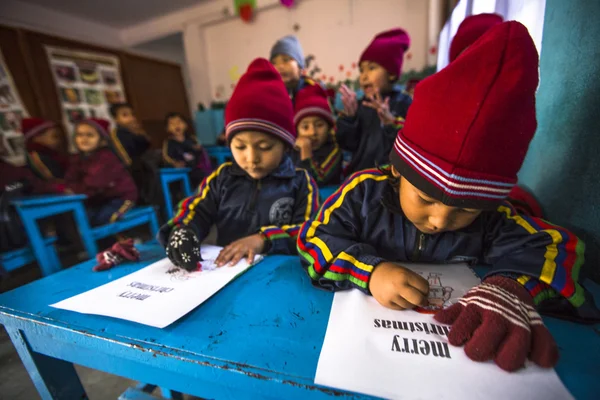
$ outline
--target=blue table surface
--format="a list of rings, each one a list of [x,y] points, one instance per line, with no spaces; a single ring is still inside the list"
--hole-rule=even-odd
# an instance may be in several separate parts
[[[0,296],[0,324],[18,326],[22,329],[52,329],[48,331],[58,343],[63,331],[89,339],[112,344],[117,343],[145,354],[144,362],[151,363],[153,359],[146,354],[184,361],[176,372],[184,374],[189,365],[208,365],[221,372],[243,374],[259,381],[271,381],[282,398],[306,398],[311,392],[316,397],[330,396],[355,397],[351,394],[319,387],[313,384],[317,364],[327,325],[333,294],[313,288],[297,257],[275,256],[268,257],[227,286],[206,302],[175,323],[164,329],[154,328],[122,320],[55,309],[49,305],[119,278],[164,257],[164,250],[155,243],[139,245],[143,262],[122,265],[105,272],[92,272],[93,261],[89,261],[26,285]],[[556,369],[562,380],[576,398],[592,398],[600,392],[600,338],[596,327],[580,325],[551,318],[545,318],[561,350],[561,358]],[[294,396],[284,390],[303,388],[307,396]],[[76,362],[76,357],[66,355],[65,359]],[[115,371],[106,371],[119,374],[123,372],[115,366]],[[88,366],[99,366],[89,360]],[[102,346],[98,346],[98,352],[102,352]]]

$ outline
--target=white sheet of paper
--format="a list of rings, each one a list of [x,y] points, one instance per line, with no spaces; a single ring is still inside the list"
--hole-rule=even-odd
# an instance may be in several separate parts
[[[250,266],[244,259],[232,267],[226,266],[213,269],[214,261],[222,248],[208,245],[201,247],[204,271],[190,272],[174,267],[170,260],[165,258],[133,273],[96,288],[51,305],[53,307],[88,314],[94,314],[118,318],[160,328],[164,328],[182,317],[204,302],[240,274],[246,271]],[[261,260],[263,256],[257,256],[255,264]]]
[[[315,383],[342,389],[393,399],[565,399],[573,399],[553,369],[542,369],[531,364],[516,373],[506,373],[492,362],[480,363],[468,359],[462,347],[449,346],[446,336],[450,326],[437,323],[430,314],[414,311],[395,311],[379,305],[375,299],[357,290],[335,293],[327,329],[316,372]],[[407,266],[430,281],[430,308],[445,307],[455,302],[480,281],[466,265],[431,265],[415,264]]]

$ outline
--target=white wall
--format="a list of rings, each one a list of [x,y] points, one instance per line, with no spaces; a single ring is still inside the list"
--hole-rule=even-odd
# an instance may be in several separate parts
[[[345,79],[348,70],[353,78],[357,76],[358,68],[352,69],[352,63],[357,62],[362,51],[377,33],[396,27],[401,27],[408,31],[411,37],[411,47],[408,52],[412,55],[405,58],[403,69],[407,71],[411,69],[420,69],[426,66],[429,46],[428,42],[428,12],[429,2],[416,0],[303,0],[292,11],[282,7],[272,7],[264,11],[259,11],[251,24],[247,24],[236,18],[222,23],[210,24],[204,28],[210,87],[210,96],[214,99],[219,91],[220,99],[228,98],[232,91],[232,86],[254,58],[261,56],[268,58],[271,47],[278,38],[288,34],[295,34],[299,37],[306,55],[313,54],[322,71],[319,75],[326,75],[328,81],[332,76],[336,81]],[[294,24],[299,24],[299,32],[294,32]],[[344,71],[339,70],[340,65],[344,66]]]

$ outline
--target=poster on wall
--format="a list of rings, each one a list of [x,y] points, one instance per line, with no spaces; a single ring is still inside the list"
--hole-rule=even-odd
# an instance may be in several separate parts
[[[112,104],[126,101],[120,70],[119,60],[116,56],[99,53],[93,53],[46,46],[46,50],[48,55],[50,67],[57,87],[57,91],[63,114],[63,119],[71,149],[73,149],[72,135],[74,123],[84,118],[102,118],[110,120],[109,108]]]
[[[24,138],[21,132],[21,118],[29,116],[21,100],[9,70],[5,62],[1,49],[0,50],[0,157],[6,161],[16,165],[23,165],[25,162]]]

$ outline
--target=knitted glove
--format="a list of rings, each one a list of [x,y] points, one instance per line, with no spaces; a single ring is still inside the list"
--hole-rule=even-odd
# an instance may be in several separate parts
[[[131,261],[139,261],[139,252],[134,246],[133,239],[128,239],[116,243],[111,247],[102,252],[101,252],[96,255],[97,265],[93,267],[93,271],[102,271],[107,270],[121,263],[126,260]]]
[[[493,359],[499,367],[507,371],[515,371],[523,366],[527,358],[544,368],[554,367],[558,360],[558,347],[533,305],[533,301],[527,290],[514,280],[499,275],[487,279],[481,284],[470,290],[458,303],[438,312],[434,317],[439,322],[452,325],[448,338],[450,344],[457,346],[465,345],[465,354],[474,361],[485,361]]]
[[[193,230],[184,226],[173,228],[169,238],[166,249],[167,257],[172,261],[175,266],[182,268],[188,271],[195,271],[201,269],[200,261],[203,261],[200,252],[200,242]]]

